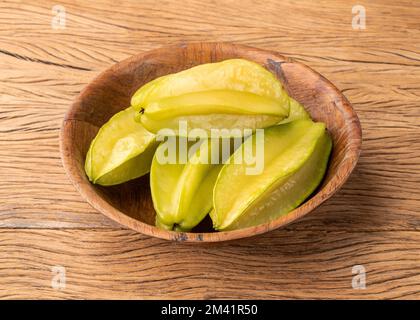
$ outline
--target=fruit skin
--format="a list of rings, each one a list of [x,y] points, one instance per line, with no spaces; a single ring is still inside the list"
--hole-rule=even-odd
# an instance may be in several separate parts
[[[139,88],[132,97],[130,105],[134,106],[136,111],[140,111],[141,107],[159,99],[175,96],[188,93],[212,90],[228,90],[248,92],[263,96],[277,99],[281,99],[285,93],[280,83],[273,74],[258,64],[244,59],[229,59],[221,62],[202,64],[180,72],[159,77]]]
[[[138,89],[131,99],[131,103],[135,110],[140,113],[136,117],[149,131],[156,133],[163,128],[177,129],[179,120],[187,120],[190,128],[202,128],[204,123],[210,123],[226,129],[235,128],[248,128],[252,129],[268,127],[277,123],[289,115],[289,97],[273,74],[258,64],[244,59],[231,59],[216,63],[203,64],[183,71],[158,78]],[[209,125],[203,128],[208,130],[213,126]]]
[[[271,221],[289,212],[298,206],[314,191],[321,181],[325,173],[332,145],[330,137],[327,132],[323,123],[314,123],[310,120],[299,120],[265,129],[264,171],[258,176],[245,175],[246,164],[226,164],[221,171],[215,184],[213,195],[214,208],[210,215],[216,230],[233,230],[253,226]],[[249,141],[255,145],[255,139]],[[242,147],[235,152],[242,152]]]
[[[159,162],[158,157],[164,147],[163,142],[158,148],[153,159],[150,176],[150,185],[153,202],[156,213],[156,226],[165,230],[188,231],[197,225],[208,213],[212,207],[212,194],[215,181],[219,172],[223,165],[222,164],[200,163],[197,161],[200,157],[209,158],[211,147],[211,143],[207,142],[202,145],[186,163],[162,164]]]
[[[171,128],[178,136],[179,120],[187,121],[189,128],[199,128],[209,132],[213,129],[235,128],[240,130],[247,129],[253,130],[273,125],[282,119],[289,113],[288,103],[280,103],[279,100],[257,95],[252,93],[227,90],[214,90],[210,91],[188,93],[173,97],[164,98],[155,102],[150,103],[141,117],[141,122],[145,128],[152,132],[157,133],[160,128]],[[202,115],[211,114],[211,117]]]
[[[91,144],[86,156],[85,167],[85,171],[90,181],[96,184],[107,186],[119,184],[139,177],[149,172],[153,155],[158,145],[156,141],[155,135],[149,132],[139,123],[134,120],[135,111],[131,106],[113,116],[110,120],[101,127]]]
[[[306,119],[310,119],[310,115],[309,114],[301,104],[292,98],[290,98],[290,107],[289,116],[283,120],[278,123],[279,124],[283,124],[291,122],[297,120]]]

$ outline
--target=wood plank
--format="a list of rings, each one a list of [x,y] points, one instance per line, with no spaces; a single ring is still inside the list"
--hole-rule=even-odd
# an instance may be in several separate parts
[[[420,277],[419,268],[420,232],[334,232],[302,231],[298,232],[279,230],[256,238],[217,245],[196,246],[153,239],[126,230],[25,230],[1,229],[0,234],[0,250],[3,256],[0,271],[0,298],[233,298],[257,299],[266,298],[393,298],[420,298]],[[52,267],[57,265],[66,267],[66,288],[59,292],[51,288]],[[352,289],[352,267],[362,264],[366,271],[366,289]]]
[[[353,5],[344,0],[318,4],[311,1],[267,1],[261,4],[250,0],[242,1],[240,7],[236,2],[191,0],[182,2],[170,1],[163,6],[156,6],[156,2],[151,0],[134,3],[127,2],[115,6],[112,1],[97,1],[94,5],[82,2],[60,1],[67,11],[66,30],[53,30],[50,26],[52,15],[51,8],[58,3],[51,1],[32,1],[23,2],[3,1],[0,7],[3,27],[0,31],[3,53],[21,56],[91,70],[100,70],[105,66],[142,50],[148,50],[161,45],[187,41],[232,41],[279,51],[289,55],[310,59],[314,56],[331,63],[342,60],[367,64],[419,66],[418,41],[404,41],[418,36],[419,22],[409,18],[420,14],[420,8],[417,1],[405,1],[384,5],[382,1],[365,3],[368,19],[366,31],[354,31],[351,27],[351,10]],[[207,13],[203,18],[202,11]]]

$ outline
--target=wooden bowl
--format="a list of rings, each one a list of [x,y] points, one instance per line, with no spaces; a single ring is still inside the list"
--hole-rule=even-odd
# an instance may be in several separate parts
[[[194,242],[216,242],[249,237],[275,229],[290,223],[309,213],[334,194],[348,178],[358,159],[361,146],[361,127],[357,116],[351,105],[338,89],[322,76],[305,65],[273,52],[240,45],[224,43],[195,43],[166,47],[137,55],[116,64],[102,73],[89,84],[76,99],[66,115],[62,126],[60,138],[61,155],[64,167],[70,179],[80,193],[94,208],[123,225],[147,235],[170,240]],[[183,233],[161,230],[154,226],[155,213],[150,194],[148,175],[121,185],[110,187],[103,187],[91,184],[86,177],[84,170],[85,156],[91,142],[101,126],[114,114],[130,105],[130,98],[137,88],[157,77],[189,68],[199,64],[220,61],[232,58],[242,58],[254,61],[262,65],[276,75],[291,96],[304,105],[314,120],[324,122],[332,136],[333,142],[333,149],[326,175],[322,184],[310,198],[299,207],[288,214],[268,223],[240,230],[221,232],[212,231],[210,221],[205,221],[192,232]]]

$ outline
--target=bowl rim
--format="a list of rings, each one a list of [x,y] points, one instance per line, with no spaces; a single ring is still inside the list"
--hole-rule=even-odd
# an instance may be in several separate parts
[[[69,179],[84,199],[95,209],[106,216],[124,226],[146,235],[162,239],[195,243],[219,242],[251,237],[285,226],[308,214],[323,203],[339,190],[349,177],[356,165],[361,151],[362,135],[360,122],[354,109],[347,99],[330,81],[314,70],[304,64],[270,50],[259,49],[254,47],[226,42],[192,42],[166,46],[134,55],[119,62],[102,72],[86,85],[68,109],[61,126],[59,137],[60,153],[63,166]],[[264,224],[237,230],[229,231],[193,233],[163,230],[131,217],[114,207],[96,193],[92,184],[82,177],[80,171],[72,169],[77,165],[69,152],[71,139],[67,138],[72,130],[70,124],[74,121],[80,121],[71,117],[73,109],[77,102],[83,100],[98,83],[118,66],[125,66],[136,61],[144,59],[147,55],[186,46],[233,46],[237,49],[257,51],[262,54],[268,54],[288,63],[298,64],[321,78],[325,85],[341,98],[341,104],[335,104],[338,109],[352,119],[347,124],[349,134],[350,146],[342,162],[346,160],[347,166],[340,165],[331,180],[320,189],[307,201],[287,214]]]

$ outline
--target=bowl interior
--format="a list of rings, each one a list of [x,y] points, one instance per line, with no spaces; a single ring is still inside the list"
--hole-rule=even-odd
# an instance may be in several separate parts
[[[70,178],[83,197],[98,210],[120,223],[143,233],[166,239],[203,242],[229,240],[262,233],[288,223],[308,213],[332,195],[346,180],[357,161],[360,149],[361,137],[360,124],[351,106],[345,98],[330,82],[308,67],[272,52],[248,47],[222,43],[198,43],[163,48],[135,56],[119,63],[104,72],[88,85],[72,105],[64,120],[60,138],[63,163]],[[318,189],[304,204],[287,215],[264,225],[230,232],[213,232],[208,218],[190,233],[180,233],[161,230],[154,227],[155,212],[151,200],[148,175],[120,185],[111,187],[104,187],[93,185],[88,181],[84,172],[85,156],[91,142],[101,126],[114,114],[130,105],[130,97],[141,86],[149,81],[166,74],[180,71],[202,63],[222,61],[231,58],[244,58],[261,64],[276,75],[291,96],[303,104],[314,120],[324,122],[332,136],[333,148],[328,169],[322,185]]]

